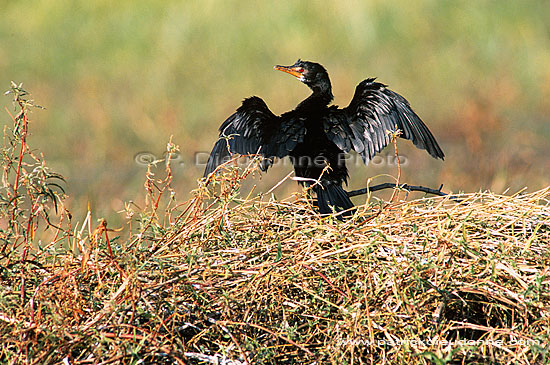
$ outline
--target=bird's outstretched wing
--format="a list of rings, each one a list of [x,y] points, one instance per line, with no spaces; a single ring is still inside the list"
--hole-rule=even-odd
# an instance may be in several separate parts
[[[264,171],[270,166],[273,157],[284,157],[295,148],[298,143],[302,142],[306,131],[303,120],[288,114],[277,116],[272,113],[261,98],[254,96],[244,100],[242,104],[237,111],[224,121],[220,128],[220,137],[214,146],[207,163],[204,174],[205,177],[215,170],[217,166],[225,162],[230,155],[235,153],[244,155],[249,154],[258,154],[266,158],[260,166]]]
[[[348,107],[341,109],[332,106],[323,121],[325,132],[329,139],[345,152],[349,152],[352,148],[361,155],[365,163],[369,162],[375,155],[391,142],[391,137],[387,132],[394,132],[398,129],[401,130],[401,137],[412,141],[415,146],[426,151],[435,158],[443,159],[444,155],[435,138],[427,127],[413,110],[407,100],[400,95],[386,88],[384,84],[376,82],[372,77],[361,82],[356,88],[354,96]]]

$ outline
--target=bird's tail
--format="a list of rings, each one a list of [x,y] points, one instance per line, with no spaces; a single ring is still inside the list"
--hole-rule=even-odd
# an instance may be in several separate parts
[[[313,188],[317,196],[317,204],[321,214],[330,214],[334,212],[339,212],[346,211],[337,217],[342,220],[343,217],[349,217],[353,215],[355,211],[354,209],[354,205],[341,185],[330,182],[324,183],[318,184]]]

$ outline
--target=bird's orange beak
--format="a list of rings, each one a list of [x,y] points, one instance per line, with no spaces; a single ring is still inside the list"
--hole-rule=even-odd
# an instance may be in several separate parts
[[[285,66],[277,65],[273,67],[276,70],[282,71],[290,74],[298,78],[298,79],[302,79],[303,77],[303,71],[304,71],[302,67],[290,66]]]

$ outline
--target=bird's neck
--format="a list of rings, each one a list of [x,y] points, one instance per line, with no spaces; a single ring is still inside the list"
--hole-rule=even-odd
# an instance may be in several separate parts
[[[311,90],[313,91],[311,95],[300,103],[297,108],[300,109],[314,108],[325,107],[334,99],[332,92],[330,82],[327,82],[320,85],[314,85],[310,86]]]

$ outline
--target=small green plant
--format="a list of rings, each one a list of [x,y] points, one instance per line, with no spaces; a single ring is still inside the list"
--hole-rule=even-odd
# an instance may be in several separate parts
[[[10,113],[13,124],[11,128],[5,125],[4,130],[3,146],[1,150],[2,182],[0,189],[0,262],[9,262],[16,258],[22,261],[29,259],[29,255],[33,250],[42,249],[40,242],[36,242],[36,233],[40,225],[56,230],[52,244],[66,237],[67,231],[51,221],[50,213],[53,207],[56,213],[62,212],[69,222],[70,215],[63,206],[64,190],[61,185],[64,181],[63,177],[48,168],[43,157],[32,151],[27,142],[29,135],[29,115],[32,108],[44,109],[40,106],[35,104],[28,93],[22,88],[22,84],[11,82],[11,88],[5,94],[13,96],[13,103],[17,112],[15,116]]]

